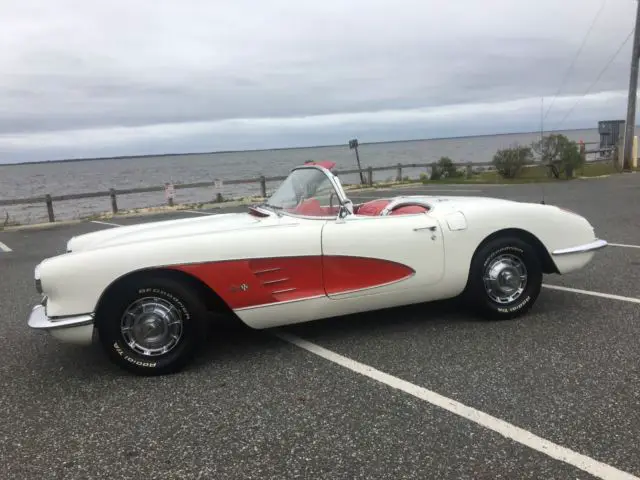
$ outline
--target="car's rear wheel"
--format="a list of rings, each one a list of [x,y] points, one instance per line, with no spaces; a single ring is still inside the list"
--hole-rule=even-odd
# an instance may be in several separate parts
[[[157,375],[174,373],[184,368],[192,359],[206,336],[206,309],[204,304],[194,291],[175,279],[149,276],[136,279],[121,286],[106,300],[105,305],[98,313],[97,324],[100,341],[110,359],[121,368],[138,375]]]
[[[503,237],[491,240],[481,247],[474,255],[471,266],[469,280],[466,291],[466,296],[476,311],[485,318],[500,320],[512,319],[526,313],[533,305],[537,299],[541,289],[543,274],[540,260],[534,247],[518,237]]]

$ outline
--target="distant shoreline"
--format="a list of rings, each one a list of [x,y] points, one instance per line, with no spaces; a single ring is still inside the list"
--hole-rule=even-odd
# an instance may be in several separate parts
[[[256,149],[208,151],[197,152],[129,155],[64,159],[59,159],[10,163],[0,163],[0,167],[5,166],[31,165],[38,164],[50,164],[93,161],[127,159],[136,159],[156,157],[190,156],[203,155],[213,155],[258,152],[268,152],[292,150],[300,150],[326,148],[348,146],[348,142],[338,144],[312,145],[311,146],[293,147],[260,148]],[[359,143],[359,146],[402,143],[406,143],[441,140],[455,140],[467,138],[494,137],[513,135],[518,135],[539,134],[539,131],[530,131],[480,134],[445,137],[422,138],[395,140],[376,141]],[[571,132],[585,130],[594,130],[598,127],[585,127],[583,128],[578,128],[559,130],[563,132]],[[547,134],[555,131],[545,131]]]

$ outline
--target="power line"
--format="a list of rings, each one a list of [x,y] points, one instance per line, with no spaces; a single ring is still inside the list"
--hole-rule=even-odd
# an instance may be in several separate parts
[[[593,83],[589,87],[587,90],[576,102],[563,118],[562,120],[557,126],[555,130],[558,130],[575,108],[578,105],[597,83],[612,63],[616,58],[622,49],[631,37],[635,30],[634,27],[622,43],[614,54],[609,60],[605,66],[601,71]]]
[[[566,82],[574,66],[577,59],[582,51],[591,32],[596,23],[600,16],[606,4],[607,0],[603,0],[600,7],[595,16],[592,20],[591,24],[587,32],[584,37],[581,45],[575,55],[564,77],[558,90],[553,97],[551,103],[544,116],[544,120],[548,115],[554,103],[556,98],[560,93]]]

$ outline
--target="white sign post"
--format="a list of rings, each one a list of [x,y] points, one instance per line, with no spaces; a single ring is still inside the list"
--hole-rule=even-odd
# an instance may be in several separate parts
[[[169,206],[173,206],[174,204],[175,190],[174,185],[169,183],[165,183],[165,196],[168,202]]]

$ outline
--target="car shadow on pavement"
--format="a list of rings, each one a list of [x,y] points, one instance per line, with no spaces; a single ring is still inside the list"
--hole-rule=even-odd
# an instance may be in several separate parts
[[[279,332],[288,332],[293,334],[327,338],[345,335],[354,335],[363,336],[398,331],[398,329],[411,330],[425,324],[432,326],[476,323],[483,320],[468,313],[468,309],[457,299],[426,303],[425,305],[420,304],[328,318],[285,327],[262,330],[256,330],[237,322],[230,322],[212,330],[211,336],[201,353],[188,369],[206,368],[220,362],[246,361],[247,356],[262,356],[288,348],[287,343],[275,336]]]
[[[291,346],[274,335],[279,332],[286,332],[303,337],[311,341],[315,339],[334,340],[350,336],[362,338],[383,336],[406,332],[411,334],[425,329],[438,332],[441,328],[467,330],[484,324],[503,325],[507,327],[514,321],[493,322],[474,315],[459,298],[329,318],[278,328],[263,330],[253,329],[238,322],[225,322],[212,328],[210,335],[200,352],[189,366],[175,375],[191,374],[241,363],[246,365],[267,360],[270,355],[278,355]],[[59,376],[61,372],[78,380],[91,382],[100,377],[135,377],[110,363],[97,342],[90,347],[77,347],[66,345],[59,345],[49,340],[40,350],[38,357],[35,361],[42,375],[54,374]],[[555,306],[551,303],[542,301],[535,305],[530,315],[549,312]]]
[[[474,324],[487,321],[473,314],[460,298],[451,299],[391,308],[332,318],[290,326],[283,330],[300,335],[309,334],[325,338],[347,334],[366,335],[374,332],[378,333],[393,332],[400,330],[410,330],[423,325],[434,327],[441,325],[461,325]]]

